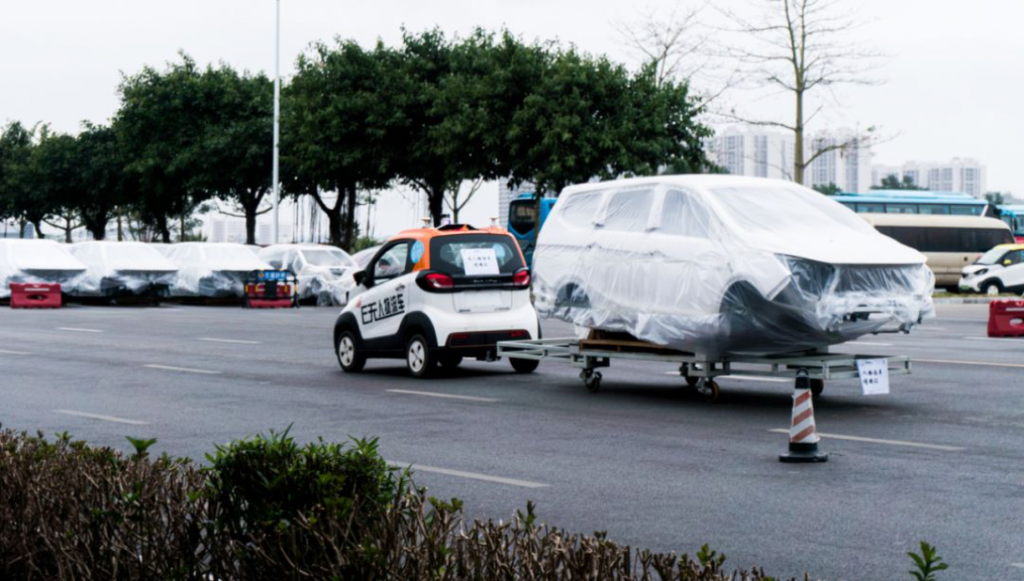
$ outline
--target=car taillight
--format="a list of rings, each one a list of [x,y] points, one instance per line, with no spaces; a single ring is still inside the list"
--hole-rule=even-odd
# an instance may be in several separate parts
[[[509,333],[510,339],[529,339],[529,333],[525,330],[514,330]]]
[[[524,288],[529,286],[531,281],[530,272],[528,268],[522,268],[514,273],[513,278],[513,286],[518,287]]]
[[[452,277],[443,273],[427,273],[423,279],[425,287],[429,290],[447,290],[452,289],[454,285],[454,281]]]

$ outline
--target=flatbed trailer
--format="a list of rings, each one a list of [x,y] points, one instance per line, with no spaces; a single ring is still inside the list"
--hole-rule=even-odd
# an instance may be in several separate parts
[[[720,389],[714,378],[733,375],[796,379],[798,375],[806,375],[810,380],[813,395],[821,395],[826,380],[859,378],[857,361],[863,359],[887,359],[890,376],[911,374],[911,359],[907,356],[830,353],[827,347],[814,350],[772,355],[734,355],[719,357],[679,351],[641,341],[601,340],[569,338],[502,341],[497,344],[497,356],[503,357],[562,362],[580,369],[580,378],[588,390],[596,393],[600,388],[602,375],[599,369],[609,367],[613,359],[677,364],[680,376],[710,403],[719,399]]]

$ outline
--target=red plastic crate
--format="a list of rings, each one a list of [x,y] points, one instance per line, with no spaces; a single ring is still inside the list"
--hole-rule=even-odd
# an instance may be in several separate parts
[[[990,309],[987,333],[989,337],[1024,337],[1024,300],[1000,300],[990,302]]]
[[[10,283],[11,295],[10,308],[58,308],[62,307],[61,288],[60,283]]]

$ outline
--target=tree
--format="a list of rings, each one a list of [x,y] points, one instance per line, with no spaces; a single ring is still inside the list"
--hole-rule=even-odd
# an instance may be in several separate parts
[[[902,180],[894,175],[887,175],[883,177],[879,186],[872,186],[871,189],[876,190],[922,190],[923,188],[918,187],[910,176],[903,176]]]
[[[131,179],[137,180],[140,194],[138,209],[140,217],[155,228],[164,242],[171,242],[169,221],[176,216],[182,224],[180,238],[185,236],[185,220],[192,210],[211,195],[195,178],[198,174],[196,145],[201,140],[210,124],[216,121],[216,109],[209,107],[210,85],[202,82],[202,73],[191,58],[182,53],[180,63],[172,63],[162,72],[147,66],[137,75],[124,78],[119,88],[122,102],[113,124],[122,148],[127,154],[127,169]]]
[[[322,44],[315,45],[310,53],[301,55],[298,61],[298,71],[284,93],[284,123],[282,155],[282,177],[291,196],[310,195],[327,216],[331,243],[350,250],[357,236],[355,218],[358,190],[384,188],[394,175],[393,163],[400,144],[396,143],[394,127],[404,123],[402,109],[392,101],[404,87],[399,82],[399,60],[396,54],[379,43],[373,50],[365,50],[353,41],[339,41],[334,49]],[[331,202],[327,192],[337,192],[336,198]]]
[[[1006,196],[1001,192],[987,192],[984,197],[986,201],[990,204],[994,206],[1002,205],[1006,203]]]
[[[33,211],[35,191],[31,174],[31,161],[34,144],[35,129],[29,130],[17,122],[11,122],[4,129],[0,137],[0,218],[17,220],[20,224],[19,236],[23,234],[26,222],[31,222],[35,228],[36,236],[42,237],[40,227],[43,216]]]
[[[776,127],[791,131],[794,136],[794,160],[792,180],[803,184],[805,169],[818,157],[831,151],[846,149],[866,140],[863,135],[815,149],[809,156],[805,154],[805,131],[808,125],[825,107],[819,103],[808,113],[811,97],[843,85],[867,85],[875,82],[865,75],[877,65],[878,53],[862,50],[843,36],[859,24],[838,8],[842,0],[753,0],[754,4],[761,7],[760,15],[754,19],[748,19],[730,11],[724,12],[743,37],[728,47],[726,53],[758,88],[768,87],[789,95],[794,103],[793,122],[785,122],[774,119],[752,119],[730,111],[727,117],[756,125]]]
[[[113,127],[86,123],[76,139],[79,162],[78,194],[74,200],[74,205],[78,211],[84,226],[96,240],[105,240],[107,225],[116,213],[119,218],[138,196],[134,180],[125,172],[126,158]],[[119,240],[121,238],[120,217],[118,223]]]
[[[820,184],[813,186],[814,190],[827,196],[831,196],[841,194],[842,190],[834,183],[830,182],[828,185]]]
[[[72,239],[72,232],[81,226],[77,204],[81,182],[79,173],[82,166],[77,141],[72,135],[50,133],[44,126],[38,143],[32,152],[31,163],[31,177],[33,185],[32,209],[25,211],[37,213],[45,223],[54,228],[64,231],[65,242],[70,243]]]
[[[464,196],[462,195],[463,189],[461,186],[447,192],[444,200],[446,207],[452,212],[452,221],[455,223],[460,223],[459,214],[479,190],[484,182],[482,178],[469,183],[469,187]]]
[[[240,207],[246,222],[246,244],[255,244],[256,219],[258,214],[267,211],[259,207],[272,187],[272,126],[273,83],[264,75],[239,74],[230,67],[223,65],[217,69],[209,68],[199,77],[206,99],[209,121],[191,149],[191,165],[196,171],[190,182],[193,188],[204,193],[202,197],[216,197]]]

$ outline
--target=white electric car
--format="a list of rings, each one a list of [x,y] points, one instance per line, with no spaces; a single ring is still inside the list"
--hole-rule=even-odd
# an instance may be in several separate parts
[[[562,318],[584,328],[623,332],[651,342],[697,353],[775,353],[819,348],[879,331],[906,330],[934,312],[931,297],[935,282],[922,254],[881,234],[847,208],[810,189],[785,181],[722,175],[689,175],[628,179],[566,187],[540,233],[533,266],[535,305],[541,316]]]
[[[467,356],[490,361],[496,359],[496,343],[503,340],[540,338],[538,317],[530,301],[530,274],[517,243],[507,231],[499,228],[474,229],[463,224],[403,231],[380,248],[364,269],[355,274],[356,287],[348,304],[337,319],[334,334],[334,346],[341,368],[347,372],[360,372],[368,358],[403,358],[411,374],[416,377],[430,376],[438,366],[454,368]],[[533,372],[539,362],[533,360],[510,359],[512,367],[519,373]]]
[[[994,296],[1004,292],[1020,293],[1024,292],[1024,244],[1003,244],[992,248],[971,265],[963,268],[959,286],[962,291],[980,292]]]
[[[351,273],[359,268],[357,264],[349,254],[337,247],[317,244],[277,244],[262,249],[258,254],[259,258],[277,269],[289,270],[297,275],[299,300],[314,299],[321,305],[346,305],[353,284]]]

